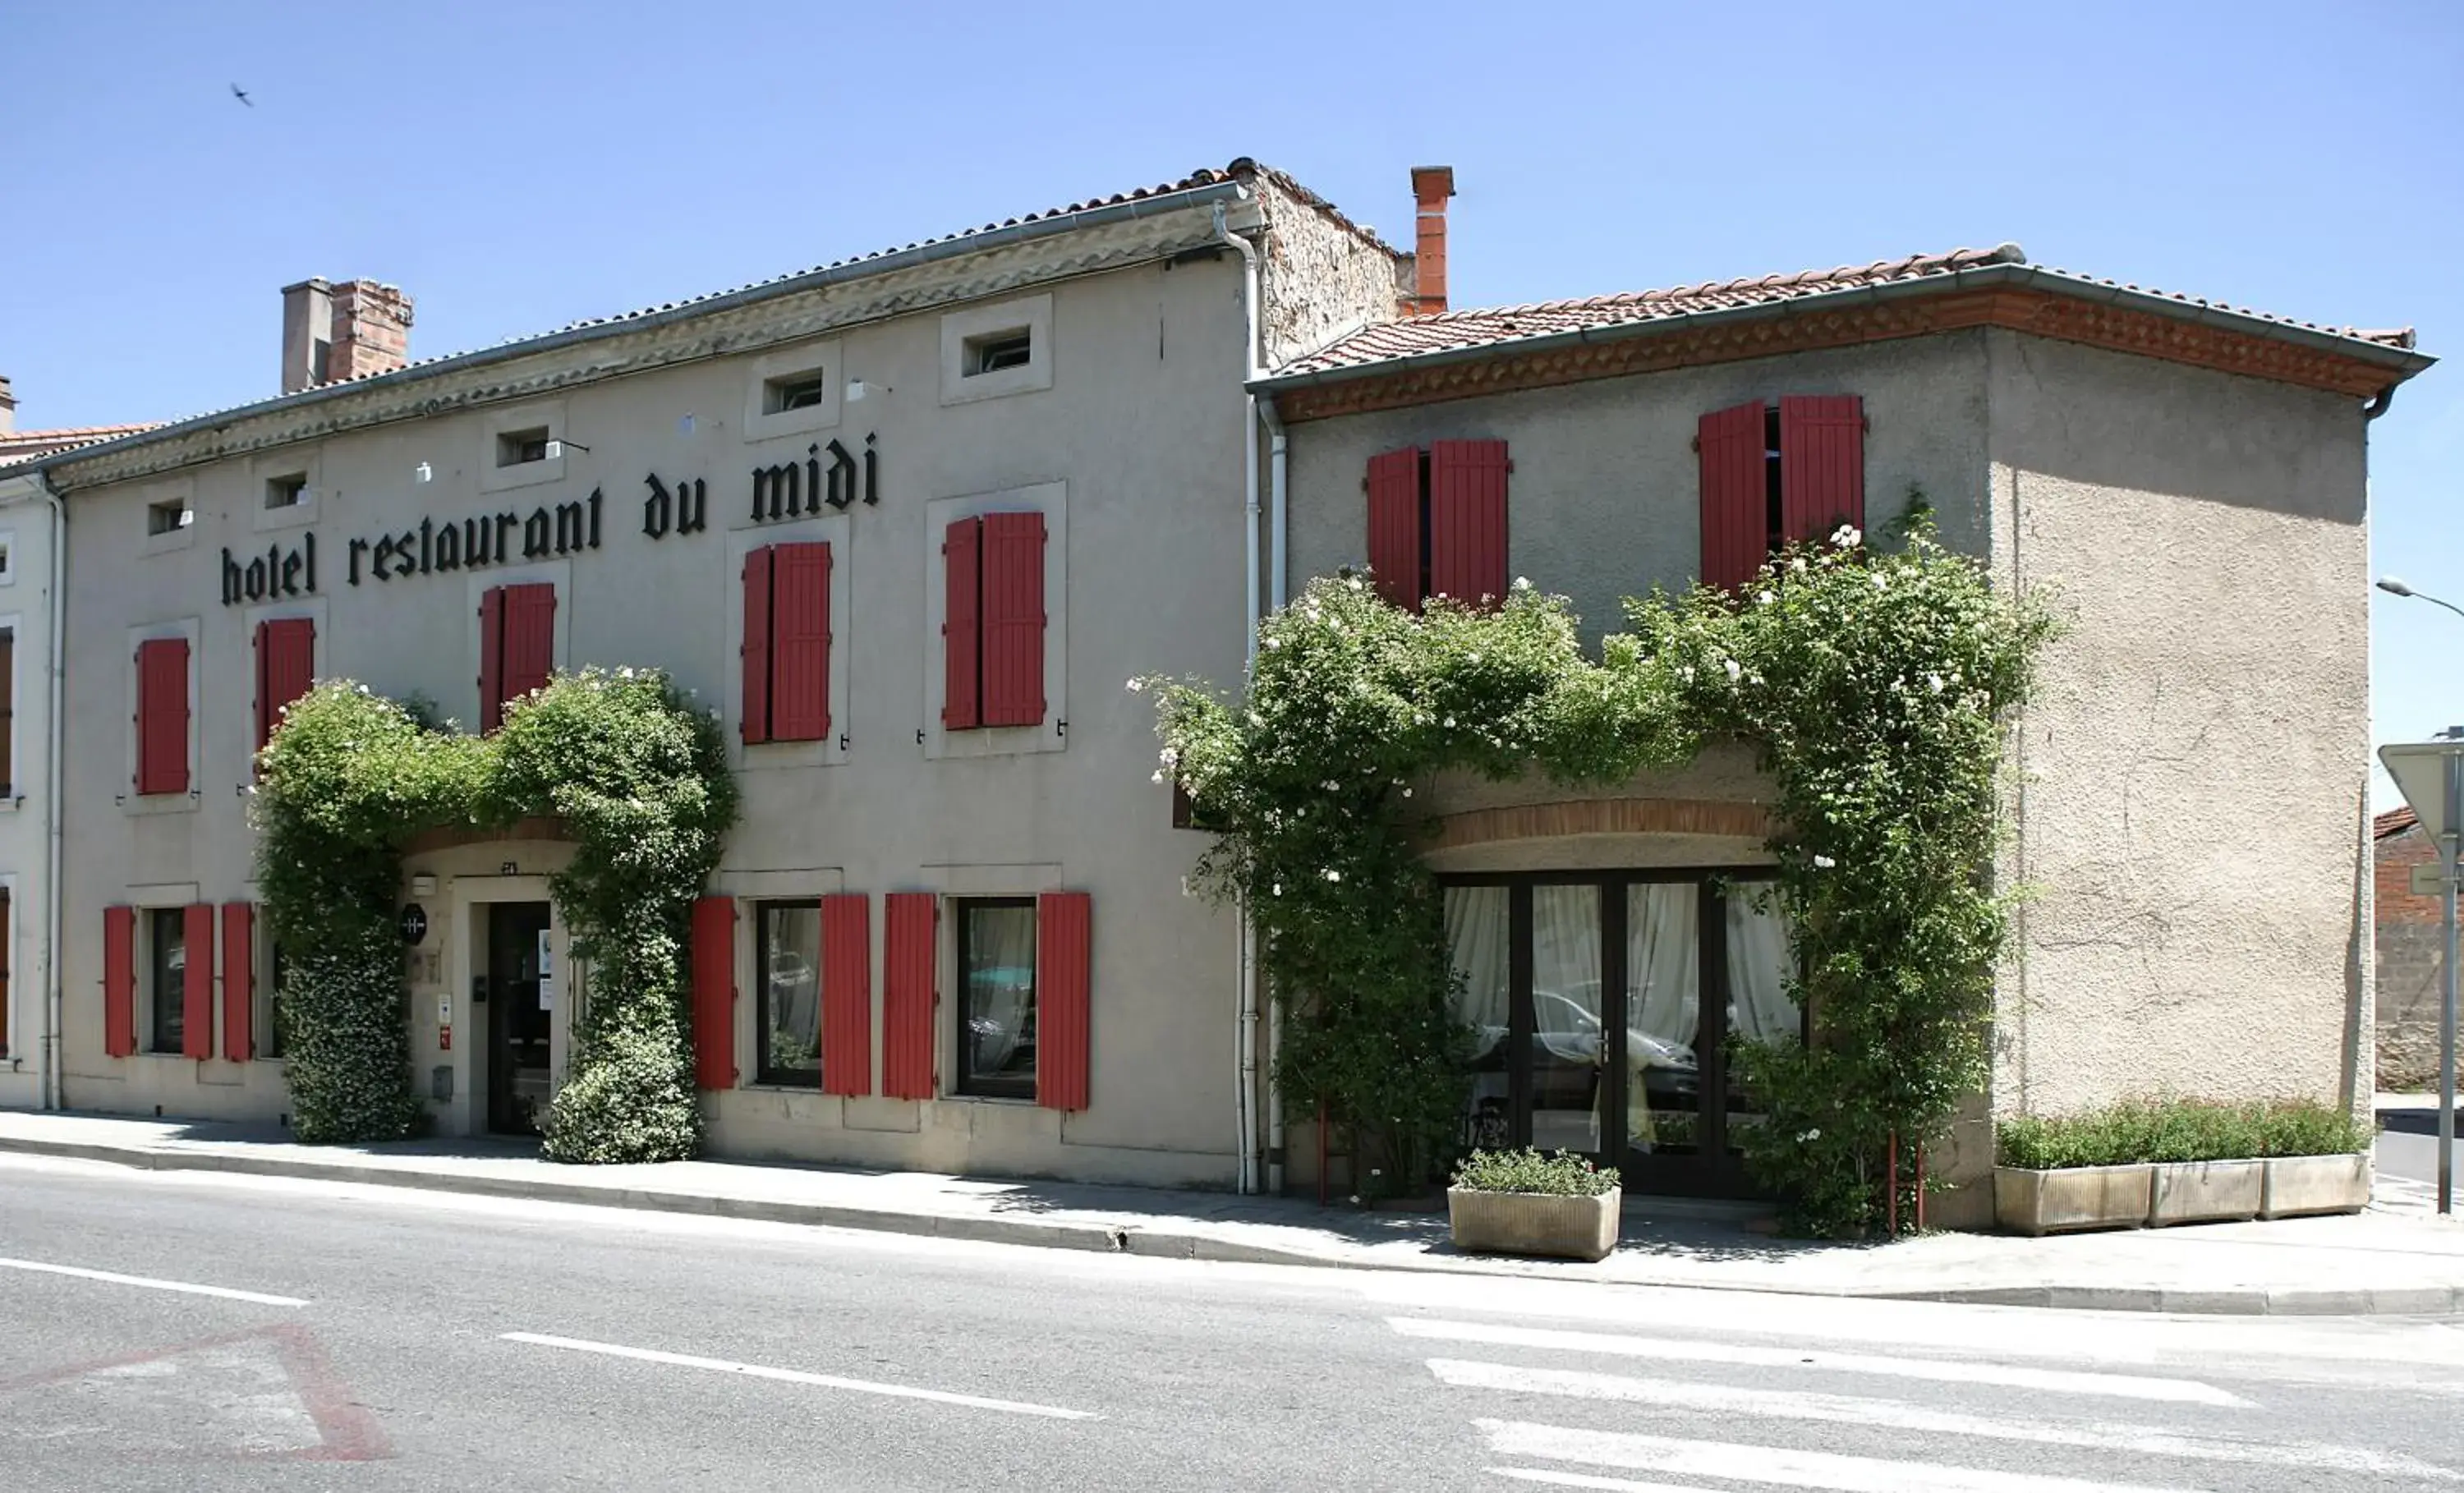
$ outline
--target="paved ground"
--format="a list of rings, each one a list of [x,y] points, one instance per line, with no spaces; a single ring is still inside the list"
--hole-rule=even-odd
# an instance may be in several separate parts
[[[240,1171],[833,1225],[992,1242],[1034,1242],[1075,1250],[1231,1262],[1322,1264],[1698,1287],[2129,1309],[2269,1313],[2446,1312],[2464,1308],[2464,1222],[2430,1217],[2428,1188],[2399,1179],[2361,1217],[2118,1232],[2033,1241],[1989,1235],[1948,1234],[1857,1247],[1771,1239],[1747,1227],[1752,1212],[1631,1198],[1618,1253],[1597,1265],[1487,1260],[1454,1253],[1441,1216],[1318,1209],[1307,1200],[706,1161],[649,1167],[558,1167],[520,1144],[457,1141],[347,1148],[297,1146],[273,1129],[0,1110],[0,1152],[29,1148],[151,1167]]]
[[[1572,1282],[1167,1261],[264,1177],[134,1172],[87,1162],[13,1156],[0,1160],[0,1460],[14,1490],[510,1487],[514,1486],[1420,1490],[1552,1486],[1671,1493],[1792,1488],[2019,1493],[2146,1489],[2413,1489],[2464,1483],[2464,1334],[2428,1320],[2191,1318],[1661,1289]]]

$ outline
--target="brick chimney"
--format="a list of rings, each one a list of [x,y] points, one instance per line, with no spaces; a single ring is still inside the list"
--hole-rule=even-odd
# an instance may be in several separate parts
[[[4,375],[0,375],[0,435],[6,435],[13,431],[16,404],[10,379]]]
[[[407,362],[407,330],[412,321],[412,301],[396,287],[370,280],[350,280],[338,285],[314,277],[283,289],[281,390],[285,395],[331,383],[392,371]]]
[[[1411,303],[1412,315],[1435,315],[1447,310],[1446,203],[1456,193],[1451,166],[1423,166],[1411,169],[1411,181],[1416,203],[1415,295]]]

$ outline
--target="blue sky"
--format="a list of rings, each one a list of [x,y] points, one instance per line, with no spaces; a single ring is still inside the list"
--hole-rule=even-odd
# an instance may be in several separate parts
[[[1897,11],[1870,7],[1605,5],[830,6],[696,0],[692,4],[0,4],[0,50],[10,67],[6,233],[0,233],[0,359],[30,427],[175,417],[275,392],[279,285],[313,274],[394,280],[418,298],[413,355],[434,355],[785,272],[1254,155],[1290,171],[1365,222],[1408,232],[1408,165],[1453,164],[1452,291],[1458,306],[1657,286],[2017,240],[2035,260],[2329,323],[2418,326],[2427,350],[2464,360],[2464,8],[2452,0],[2090,4]],[[2371,433],[2377,564],[2464,604],[2464,373],[2448,363],[2409,384]],[[2412,739],[2464,716],[2464,618],[2380,596],[2372,649],[2376,738]]]

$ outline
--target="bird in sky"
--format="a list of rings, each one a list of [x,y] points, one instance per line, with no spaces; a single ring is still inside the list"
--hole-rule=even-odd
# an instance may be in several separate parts
[[[254,105],[249,94],[234,82],[230,85],[231,91],[233,97],[244,105],[253,109]]]

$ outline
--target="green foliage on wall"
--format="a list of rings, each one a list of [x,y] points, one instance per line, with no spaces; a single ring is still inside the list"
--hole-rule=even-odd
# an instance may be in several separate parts
[[[1978,565],[1942,549],[1920,519],[1896,553],[1869,551],[1853,530],[1780,556],[1735,597],[1703,588],[1627,603],[1629,629],[1587,658],[1567,604],[1522,582],[1492,611],[1433,604],[1418,617],[1382,603],[1359,576],[1322,580],[1264,626],[1248,697],[1235,704],[1196,684],[1133,680],[1157,690],[1163,778],[1177,778],[1224,832],[1199,860],[1201,884],[1247,905],[1261,935],[1261,963],[1285,1020],[1277,1074],[1290,1104],[1353,1127],[1382,1151],[1390,1177],[1427,1175],[1461,1114],[1471,1033],[1456,1017],[1439,888],[1419,854],[1427,817],[1411,802],[1416,787],[1444,769],[1602,784],[1689,762],[1710,739],[1745,740],[1778,788],[1775,887],[1803,975],[1788,988],[1815,1014],[1810,1046],[1739,1044],[1738,1063],[1771,1119],[1748,1141],[1749,1162],[1808,1231],[1857,1230],[1881,1216],[1886,1150],[1942,1134],[1957,1103],[1983,1082],[1992,968],[2002,947],[2004,896],[1990,885],[2002,713],[2023,697],[2050,620],[2039,606],[1994,594]]]
[[[412,1087],[403,949],[396,929],[404,846],[421,831],[450,825],[498,829],[538,815],[561,819],[576,846],[572,864],[551,879],[551,892],[591,974],[568,1073],[544,1121],[544,1153],[557,1160],[604,1163],[690,1157],[700,1143],[685,1018],[684,939],[692,903],[715,865],[737,804],[718,728],[654,671],[592,670],[561,677],[508,710],[504,727],[494,738],[468,737],[429,723],[427,714],[343,680],[325,682],[291,706],[263,756],[255,801],[261,894],[285,958],[286,1070],[298,1135],[308,1141],[381,1140],[413,1133],[425,1113]]]

